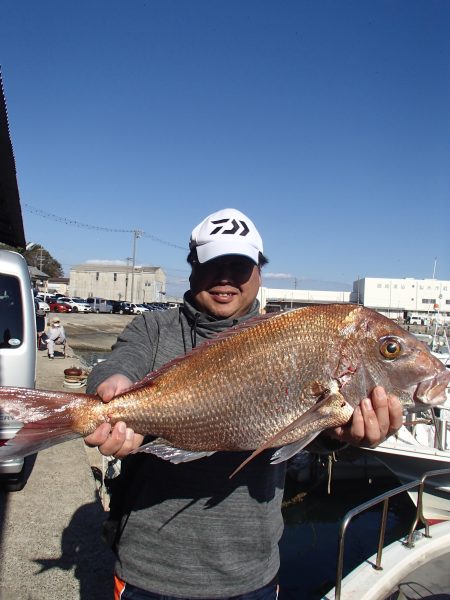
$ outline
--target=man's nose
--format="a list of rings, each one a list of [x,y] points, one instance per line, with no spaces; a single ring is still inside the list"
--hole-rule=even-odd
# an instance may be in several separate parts
[[[217,280],[221,282],[229,282],[234,280],[235,279],[232,266],[227,264],[223,264],[219,266],[218,265],[217,274]]]

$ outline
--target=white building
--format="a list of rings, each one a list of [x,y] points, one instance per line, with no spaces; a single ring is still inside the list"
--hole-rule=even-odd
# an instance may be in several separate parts
[[[363,278],[353,282],[353,292],[341,291],[330,291],[287,289],[260,288],[258,296],[261,306],[266,312],[290,309],[311,304],[336,303],[350,303],[360,304],[373,309],[393,319],[407,320],[411,317],[417,317],[427,324],[434,320],[438,314],[441,321],[450,323],[450,281],[446,281],[434,279],[421,279]]]
[[[85,263],[71,267],[69,289],[70,295],[84,298],[93,297],[99,297],[111,300],[119,300],[139,303],[146,302],[163,302],[165,295],[166,275],[160,267],[148,266],[134,266],[134,273],[131,265],[120,265],[112,263]]]
[[[261,287],[259,291],[258,297],[261,307],[268,312],[290,309],[312,304],[339,303],[348,303],[350,300],[350,292],[346,291],[328,291],[312,290],[290,289],[280,289]]]
[[[426,321],[435,316],[439,312],[444,321],[450,321],[450,281],[446,281],[434,279],[418,279],[406,278],[402,279],[382,278],[363,278],[353,282],[353,290],[349,301],[372,308],[392,318],[405,318],[413,316],[417,316]]]

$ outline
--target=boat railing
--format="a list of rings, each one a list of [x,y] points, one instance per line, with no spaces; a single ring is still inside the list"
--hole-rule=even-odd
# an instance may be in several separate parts
[[[341,523],[338,538],[338,550],[335,595],[335,600],[340,600],[343,575],[345,540],[347,529],[352,519],[363,512],[379,504],[382,504],[382,510],[378,541],[376,560],[372,567],[377,570],[382,570],[382,558],[387,522],[389,503],[391,498],[415,488],[418,488],[417,501],[417,505],[414,518],[408,533],[402,544],[407,548],[414,547],[415,538],[414,534],[418,526],[419,522],[423,524],[425,531],[424,536],[429,538],[431,521],[426,519],[423,513],[423,497],[425,482],[429,479],[446,475],[450,475],[450,468],[425,472],[421,478],[388,491],[358,506],[346,513]]]
[[[411,414],[407,415],[404,424],[410,433],[414,436],[416,435],[416,426],[429,425],[434,427],[434,447],[439,450],[444,451],[447,449],[448,430],[450,417],[450,406],[440,406],[428,409],[428,411],[424,411],[423,415],[427,412],[429,412],[429,417],[422,416],[422,418],[418,418]]]

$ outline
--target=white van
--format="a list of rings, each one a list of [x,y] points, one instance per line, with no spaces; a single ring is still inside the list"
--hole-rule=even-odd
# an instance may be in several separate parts
[[[91,297],[86,299],[86,301],[91,307],[92,312],[99,313],[111,313],[113,308],[111,303],[106,300],[102,298],[95,297]]]
[[[409,319],[409,324],[414,325],[420,325],[422,324],[422,320],[419,316],[415,315],[411,315]]]
[[[36,352],[37,342],[35,305],[28,268],[23,256],[15,252],[7,250],[0,250],[0,385],[18,387],[34,388],[36,379]],[[23,458],[0,461],[0,482],[7,491],[17,491],[23,488],[35,459],[35,455]],[[22,425],[7,415],[0,413],[0,440],[11,439]]]

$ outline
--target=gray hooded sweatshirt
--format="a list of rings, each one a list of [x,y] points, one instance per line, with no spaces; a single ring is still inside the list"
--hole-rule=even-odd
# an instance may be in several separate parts
[[[117,558],[116,573],[123,580],[145,590],[164,595],[194,598],[218,598],[243,594],[264,586],[276,576],[279,566],[278,544],[283,528],[281,509],[285,472],[285,465],[270,465],[270,450],[259,455],[230,480],[229,475],[249,454],[245,452],[222,452],[193,462],[174,464],[148,454],[131,455],[122,461],[123,474],[132,473],[126,482],[127,497],[116,543]],[[183,308],[146,313],[134,319],[119,337],[108,360],[95,367],[89,377],[87,391],[93,394],[101,382],[113,374],[120,373],[135,381],[231,326],[258,314],[257,300],[247,316],[234,320],[220,320],[196,311],[187,292]]]

